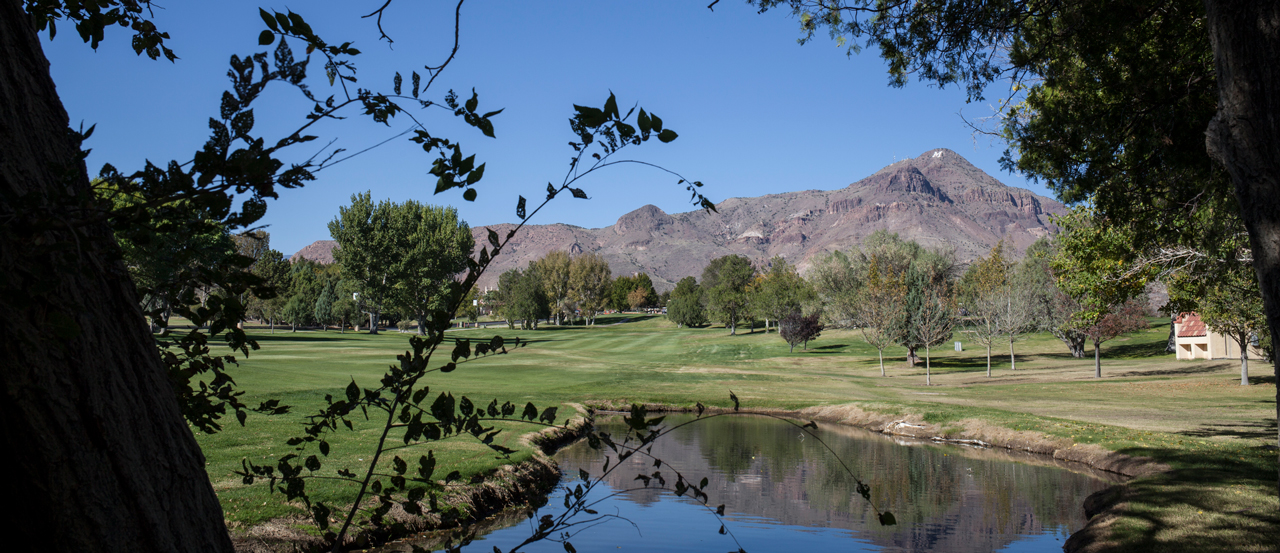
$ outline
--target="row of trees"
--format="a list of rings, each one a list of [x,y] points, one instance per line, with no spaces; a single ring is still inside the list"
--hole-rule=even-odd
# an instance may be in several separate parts
[[[563,250],[556,250],[532,262],[524,269],[512,269],[499,276],[498,289],[486,297],[497,313],[505,317],[510,325],[520,320],[522,328],[536,329],[539,319],[550,318],[558,325],[581,314],[588,324],[594,324],[596,316],[616,302],[618,283],[624,279],[613,279],[608,263],[600,254],[585,254],[573,257]],[[653,291],[650,283],[647,290]]]

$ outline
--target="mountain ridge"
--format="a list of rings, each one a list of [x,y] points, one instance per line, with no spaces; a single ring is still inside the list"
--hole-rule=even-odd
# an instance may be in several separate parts
[[[933,149],[915,158],[900,160],[840,189],[795,191],[748,198],[729,198],[717,204],[717,212],[697,211],[669,214],[650,203],[623,215],[612,226],[590,229],[565,224],[527,225],[508,244],[479,282],[480,287],[494,288],[499,274],[514,267],[523,267],[554,249],[564,249],[572,254],[601,253],[617,276],[646,271],[660,291],[670,289],[681,277],[698,276],[710,258],[739,253],[762,265],[777,254],[805,271],[817,257],[838,250],[848,250],[874,231],[886,230],[933,248],[955,248],[958,261],[966,262],[986,254],[1003,237],[1014,251],[1020,252],[1040,237],[1058,232],[1049,217],[1067,212],[1064,205],[1024,189],[1006,186],[949,149]],[[472,228],[478,246],[487,245],[487,228],[503,236],[516,225],[505,223]],[[319,241],[292,256],[313,258],[332,251]]]

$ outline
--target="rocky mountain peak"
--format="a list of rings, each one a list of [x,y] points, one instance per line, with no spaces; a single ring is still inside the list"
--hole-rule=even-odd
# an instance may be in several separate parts
[[[652,233],[674,222],[674,218],[656,206],[648,204],[622,216],[613,227],[614,231],[618,234],[629,234]]]
[[[946,202],[950,201],[946,193],[934,186],[919,169],[912,165],[906,165],[898,168],[888,175],[887,181],[882,180],[876,190],[877,194],[886,195],[921,194],[934,197],[941,201]]]

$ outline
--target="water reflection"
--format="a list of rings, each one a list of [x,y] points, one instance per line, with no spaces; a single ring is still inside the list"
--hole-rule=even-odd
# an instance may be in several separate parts
[[[663,467],[655,468],[652,459],[635,455],[605,479],[610,490],[598,489],[602,496],[614,491],[619,493],[596,510],[621,517],[571,538],[577,551],[736,551],[734,539],[718,534],[719,522],[699,503],[666,492],[643,489],[635,475],[661,471],[672,485],[676,469],[695,482],[706,476],[711,506],[726,504],[725,524],[747,551],[781,551],[802,550],[984,552],[991,551],[1060,551],[1064,538],[1085,523],[1081,507],[1084,497],[1111,484],[1103,473],[1091,473],[1034,456],[897,439],[837,425],[821,425],[817,433],[836,454],[795,427],[766,417],[728,415],[690,425],[655,443],[651,454],[663,460]],[[602,474],[605,460],[600,452],[577,443],[556,456],[567,476],[584,469],[594,477]],[[877,523],[875,510],[855,492],[855,482],[841,469],[837,456],[872,487],[871,501],[896,515],[898,525],[885,527]],[[489,535],[479,549],[489,551],[494,544],[506,551],[529,535],[526,522]],[[560,543],[542,543],[527,551],[564,551]],[[621,436],[624,428],[619,421],[609,432]],[[559,494],[550,501],[552,507],[562,505]],[[574,475],[565,478],[572,488]]]

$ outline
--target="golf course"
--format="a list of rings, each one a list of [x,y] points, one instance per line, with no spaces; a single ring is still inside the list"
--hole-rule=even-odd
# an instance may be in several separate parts
[[[1110,493],[1106,524],[1090,525],[1091,540],[1111,542],[1126,551],[1274,551],[1280,540],[1280,510],[1276,498],[1275,381],[1266,362],[1253,361],[1251,386],[1239,386],[1239,360],[1178,361],[1164,351],[1169,321],[1153,318],[1151,329],[1124,336],[1102,345],[1102,379],[1093,378],[1093,358],[1071,358],[1063,344],[1047,333],[1025,335],[1014,343],[1017,370],[1010,368],[1008,344],[993,351],[991,376],[987,377],[987,351],[968,342],[962,328],[955,332],[963,351],[950,346],[929,351],[930,386],[925,385],[925,362],[908,367],[903,347],[884,350],[885,377],[876,354],[857,330],[829,329],[794,353],[775,332],[740,328],[735,336],[722,327],[679,328],[661,315],[621,314],[601,316],[595,326],[541,326],[538,330],[464,329],[450,331],[431,365],[444,365],[452,340],[504,338],[505,352],[470,357],[448,373],[429,373],[430,397],[446,392],[484,407],[491,402],[558,408],[557,425],[592,408],[622,409],[632,403],[687,409],[698,403],[714,408],[734,408],[731,391],[742,408],[859,425],[879,430],[884,421],[902,421],[928,435],[1033,450],[1080,452],[1079,459],[1135,459],[1147,469]],[[409,335],[392,331],[376,334],[311,330],[294,332],[251,328],[247,332],[262,346],[230,370],[249,405],[276,398],[293,409],[282,415],[252,414],[243,428],[228,417],[221,433],[197,435],[232,533],[242,532],[268,521],[292,520],[305,527],[304,510],[261,481],[247,486],[237,474],[245,460],[262,466],[290,453],[315,454],[314,446],[300,453],[285,442],[303,434],[304,417],[324,408],[326,393],[339,398],[353,380],[361,388],[376,388],[383,372],[408,348]],[[513,421],[500,424],[496,443],[516,451],[505,457],[467,435],[430,443],[441,474],[458,470],[458,482],[479,481],[501,466],[525,461],[536,455],[520,437],[547,426]],[[325,435],[331,447],[323,472],[345,467],[361,474],[381,433],[385,414],[369,411],[370,421],[357,412],[352,430],[343,427]],[[355,496],[356,488],[345,482],[318,479],[307,485],[313,499],[340,506]],[[409,460],[426,453],[426,445],[391,452]]]

